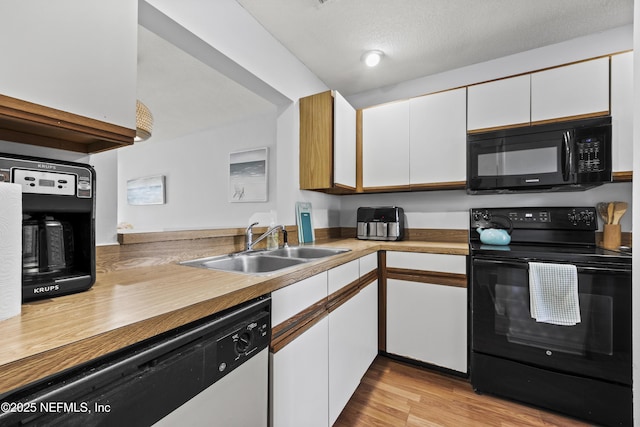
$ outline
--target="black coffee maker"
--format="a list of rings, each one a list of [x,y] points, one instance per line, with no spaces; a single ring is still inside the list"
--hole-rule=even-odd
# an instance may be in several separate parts
[[[23,214],[22,229],[22,288],[23,302],[78,292],[89,289],[95,283],[95,170],[90,166],[85,164],[6,154],[0,154],[0,182],[11,182],[22,186],[22,210]]]

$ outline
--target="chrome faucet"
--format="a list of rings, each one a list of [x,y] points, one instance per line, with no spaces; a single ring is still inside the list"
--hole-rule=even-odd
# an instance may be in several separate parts
[[[253,226],[258,225],[258,222],[255,222],[247,227],[245,235],[246,248],[244,249],[247,251],[253,250],[253,246],[258,243],[264,239],[269,235],[279,229],[281,229],[283,233],[283,237],[284,247],[288,247],[288,239],[287,232],[284,225],[277,225],[269,229],[263,234],[253,241]]]

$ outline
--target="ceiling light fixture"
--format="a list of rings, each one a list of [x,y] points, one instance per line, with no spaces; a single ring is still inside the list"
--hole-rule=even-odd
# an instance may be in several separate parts
[[[366,65],[370,67],[374,67],[378,65],[384,55],[383,51],[377,50],[370,50],[372,51],[368,51],[363,54],[362,59],[365,63]]]
[[[143,141],[149,139],[151,136],[154,121],[153,116],[150,111],[148,107],[140,101],[136,99],[136,135],[134,139],[135,142]]]

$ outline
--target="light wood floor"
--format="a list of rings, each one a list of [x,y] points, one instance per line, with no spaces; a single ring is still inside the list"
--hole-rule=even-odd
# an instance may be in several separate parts
[[[467,380],[449,376],[392,360],[386,357],[378,356],[363,379],[351,400],[333,427],[413,426],[418,427],[453,426],[457,427],[472,426],[498,426],[502,427],[541,426],[586,426],[587,424],[551,413],[490,396],[476,394]]]

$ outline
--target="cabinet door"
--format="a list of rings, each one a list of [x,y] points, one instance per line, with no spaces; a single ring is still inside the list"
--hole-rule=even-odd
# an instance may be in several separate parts
[[[279,351],[271,355],[271,425],[279,427],[297,427],[301,426],[318,427],[327,427],[329,410],[328,399],[329,392],[328,387],[329,366],[328,353],[328,318],[326,317]]]
[[[127,0],[97,1],[67,0],[62,2],[32,2],[10,1],[3,9],[5,13],[0,14],[0,25],[5,35],[16,35],[2,44],[2,59],[4,66],[0,67],[0,94],[48,107],[135,130],[136,75],[137,59],[137,3]]]
[[[356,111],[346,100],[342,95],[334,90],[334,145],[333,163],[334,179],[334,184],[354,188],[356,187]]]
[[[377,282],[369,285],[338,308],[329,314],[329,420],[330,426],[334,423],[350,399],[377,353]]]
[[[328,294],[330,295],[352,282],[353,282],[359,278],[359,260],[354,260],[334,268],[328,271]]]
[[[627,53],[611,56],[611,105],[612,127],[612,168],[614,172],[633,171],[633,56],[633,52],[627,52]]]
[[[370,254],[360,258],[359,260],[360,266],[359,270],[360,276],[364,276],[364,275],[369,273],[374,270],[378,270],[378,253],[376,252],[371,254]]]
[[[530,75],[523,75],[475,85],[468,87],[468,131],[499,127],[526,124],[530,123]]]
[[[467,372],[467,289],[463,288],[426,283],[389,279],[387,283],[387,352],[461,372]]]
[[[374,107],[363,110],[362,125],[362,160],[363,188],[397,186],[409,185],[409,128],[410,106],[409,101],[402,101]]]
[[[467,372],[467,288],[439,284],[387,279],[387,352],[454,370],[461,372]],[[386,256],[387,266],[403,269],[442,272],[460,274],[466,274],[466,257],[461,255],[433,254],[389,251]]]
[[[466,181],[466,89],[463,88],[410,99],[410,184],[417,184],[462,181]]]
[[[534,73],[531,76],[531,122],[597,113],[607,114],[609,110],[609,57],[587,61]]]
[[[272,292],[272,325],[275,326],[304,310],[327,296],[327,271],[313,276],[291,285]]]

